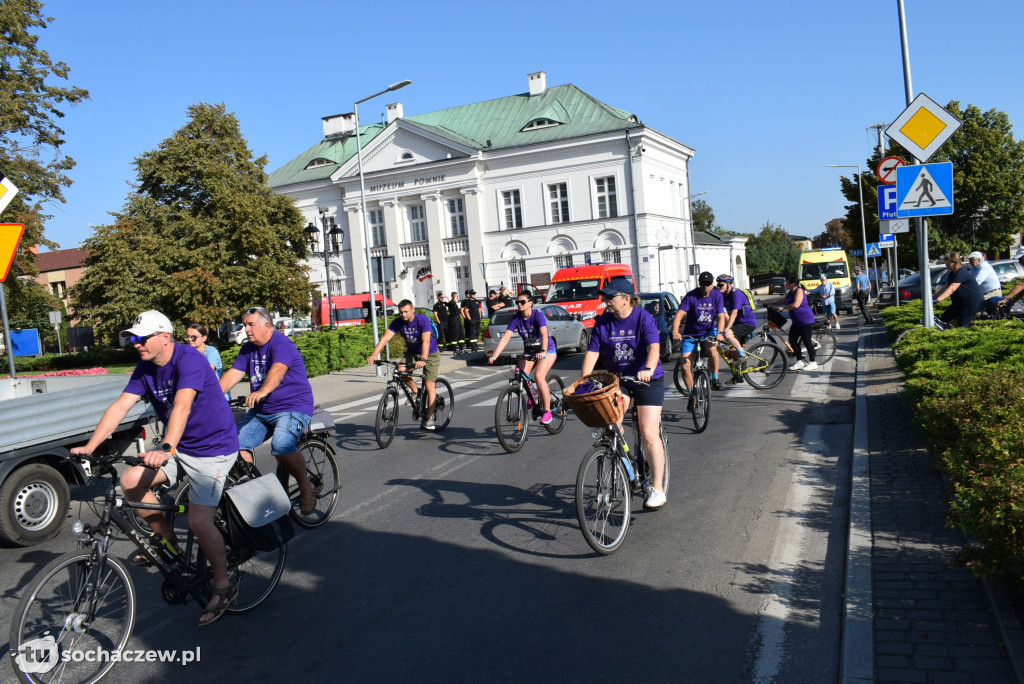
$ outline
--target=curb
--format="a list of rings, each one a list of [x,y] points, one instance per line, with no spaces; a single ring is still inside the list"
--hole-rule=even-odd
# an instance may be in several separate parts
[[[872,571],[872,536],[866,386],[866,365],[863,329],[859,330],[858,345],[854,437],[851,471],[851,485],[844,597],[844,612],[840,658],[840,672],[843,683],[874,681],[874,637]]]

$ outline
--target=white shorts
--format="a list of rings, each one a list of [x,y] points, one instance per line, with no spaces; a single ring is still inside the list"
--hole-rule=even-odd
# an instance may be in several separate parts
[[[238,456],[237,452],[228,455],[208,457],[193,457],[180,452],[171,457],[161,468],[173,486],[187,473],[190,481],[189,500],[191,504],[216,507],[219,503],[226,479]]]

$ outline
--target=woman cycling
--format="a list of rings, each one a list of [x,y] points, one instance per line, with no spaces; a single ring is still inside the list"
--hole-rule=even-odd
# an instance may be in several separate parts
[[[792,275],[787,278],[787,285],[788,293],[784,298],[768,303],[772,305],[783,304],[781,311],[790,311],[791,324],[788,337],[790,345],[794,350],[797,361],[789,369],[794,371],[818,369],[812,331],[815,320],[814,314],[810,308],[806,293],[800,285],[797,276]],[[801,341],[807,349],[809,362],[805,363],[802,356],[801,347]]]
[[[665,456],[660,434],[661,416],[665,390],[663,379],[664,373],[660,360],[660,336],[655,319],[649,312],[638,306],[640,299],[632,293],[620,290],[615,284],[599,291],[607,309],[595,321],[588,349],[580,372],[585,376],[592,372],[599,356],[603,357],[610,372],[625,375],[633,375],[642,382],[651,383],[646,387],[634,387],[631,392],[637,404],[640,433],[652,472],[652,486],[644,505],[648,509],[657,509],[665,504],[664,484]]]
[[[214,346],[205,344],[208,338],[208,330],[203,324],[192,324],[187,329],[186,338],[189,344],[203,354],[209,362],[219,380],[223,373],[223,366],[221,357],[218,350]],[[225,393],[225,398],[230,399],[230,393]]]
[[[533,376],[536,381],[541,404],[544,410],[540,423],[547,425],[553,420],[550,408],[550,392],[546,379],[546,375],[553,365],[557,356],[554,340],[549,336],[547,320],[542,312],[532,310],[533,302],[528,295],[520,293],[516,298],[517,313],[512,316],[488,363],[493,364],[507,344],[514,333],[518,333],[523,340],[525,351],[531,343],[539,346],[540,351],[536,354],[536,361],[522,360],[522,370],[529,375],[534,370]]]

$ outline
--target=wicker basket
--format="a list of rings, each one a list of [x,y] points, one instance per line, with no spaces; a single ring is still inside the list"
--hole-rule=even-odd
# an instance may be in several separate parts
[[[625,404],[619,392],[619,383],[616,375],[605,372],[597,372],[580,378],[563,392],[564,402],[586,426],[596,428],[605,427],[617,422],[625,410]],[[596,391],[577,396],[575,392],[579,385],[587,381],[601,382],[604,386]]]

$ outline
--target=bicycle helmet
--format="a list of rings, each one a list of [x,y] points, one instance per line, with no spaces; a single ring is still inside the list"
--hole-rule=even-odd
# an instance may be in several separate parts
[[[733,277],[727,274],[722,274],[717,277],[717,283],[723,283],[732,284],[734,281]]]

